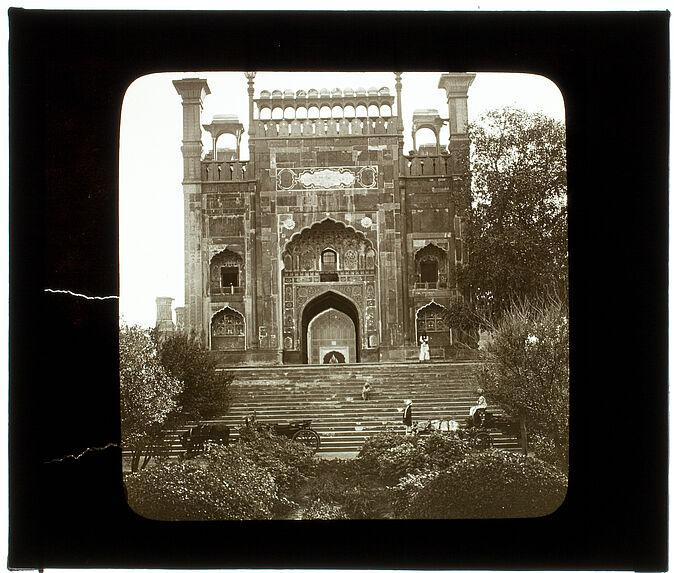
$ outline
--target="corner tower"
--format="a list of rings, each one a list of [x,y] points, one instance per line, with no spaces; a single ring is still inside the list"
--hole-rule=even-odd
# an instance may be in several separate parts
[[[185,303],[187,311],[185,315],[185,327],[188,332],[194,332],[204,339],[206,334],[203,327],[203,315],[204,309],[202,271],[203,264],[202,241],[201,167],[202,149],[201,115],[205,96],[211,93],[206,80],[197,78],[187,78],[172,82],[182,99],[183,113],[183,135],[181,148],[183,159],[184,227],[185,293]]]

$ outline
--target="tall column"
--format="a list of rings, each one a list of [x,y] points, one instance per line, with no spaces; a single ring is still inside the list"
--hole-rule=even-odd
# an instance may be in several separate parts
[[[258,263],[261,249],[259,233],[260,224],[259,203],[258,197],[259,189],[257,183],[258,179],[256,170],[255,153],[254,94],[254,80],[257,72],[244,72],[248,85],[247,91],[249,99],[248,139],[249,151],[248,178],[256,181],[254,191],[251,196],[250,230],[252,237],[252,247],[250,255],[251,267],[249,274],[249,283],[251,287],[251,317],[249,345],[255,348],[259,346],[258,329],[258,281],[261,273],[258,273]]]
[[[250,139],[250,138],[254,137],[255,133],[254,118],[254,80],[256,76],[256,72],[245,72],[245,76],[248,82],[249,108],[249,126],[248,130],[249,136],[249,145],[253,144]]]
[[[401,276],[402,298],[402,309],[403,321],[402,319],[403,341],[404,345],[409,344],[409,301],[411,293],[409,291],[408,268],[409,260],[407,245],[407,215],[406,186],[400,181],[398,168],[395,173],[395,182],[399,193],[400,215],[400,242],[402,265]],[[398,149],[398,157],[401,158],[404,150],[403,125],[402,112],[402,102],[401,97],[402,89],[401,72],[394,72],[395,78],[397,117],[397,131],[399,136]]]
[[[468,139],[468,90],[476,77],[476,73],[446,73],[441,76],[439,83],[438,88],[446,91],[449,110],[450,134],[450,146],[454,141],[454,145],[465,143]]]
[[[396,92],[397,118],[397,130],[399,134],[403,133],[402,107],[401,96],[402,84],[401,80],[402,72],[396,72],[394,73],[396,80],[395,84]]]
[[[446,91],[449,110],[449,117],[450,137],[448,149],[452,160],[453,170],[451,182],[452,200],[449,207],[449,212],[452,230],[450,240],[450,270],[453,280],[456,285],[456,267],[455,263],[456,239],[456,230],[454,226],[454,215],[462,217],[470,204],[471,196],[471,179],[469,158],[470,154],[470,143],[468,131],[468,91],[477,74],[473,73],[446,73],[441,76],[438,87]]]
[[[175,330],[175,326],[173,322],[172,311],[172,303],[174,299],[169,297],[157,297],[156,300],[157,312],[156,327],[160,334],[163,334],[167,332],[171,332]]]
[[[195,332],[204,343],[208,341],[204,315],[207,310],[204,306],[203,264],[202,238],[201,169],[202,143],[201,118],[204,97],[210,93],[206,79],[188,78],[172,82],[182,99],[183,111],[183,136],[181,149],[184,163],[183,188],[184,196],[185,298],[185,327],[187,332]]]

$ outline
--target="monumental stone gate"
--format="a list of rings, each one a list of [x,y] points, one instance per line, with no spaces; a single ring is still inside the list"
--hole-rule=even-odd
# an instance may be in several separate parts
[[[395,73],[396,95],[387,89],[262,91],[255,97],[254,72],[247,73],[249,101],[249,161],[240,161],[240,139],[245,126],[233,115],[216,115],[210,123],[202,125],[202,104],[210,89],[205,79],[191,78],[173,81],[183,104],[184,211],[185,221],[185,308],[179,310],[184,329],[196,333],[224,364],[336,363],[404,360],[414,353],[420,335],[428,335],[432,351],[442,355],[456,341],[457,329],[451,324],[446,309],[463,294],[457,289],[456,270],[465,258],[460,221],[470,201],[470,189],[467,93],[475,75],[468,73],[441,73],[438,88],[446,91],[449,119],[442,118],[436,109],[415,110],[411,127],[415,150],[404,156],[401,104],[402,74]],[[424,127],[435,133],[436,144],[417,147],[416,132]],[[235,137],[236,149],[219,150],[217,143],[223,133]],[[212,136],[212,149],[203,154],[202,127]],[[440,128],[449,122],[450,141],[440,141]]]

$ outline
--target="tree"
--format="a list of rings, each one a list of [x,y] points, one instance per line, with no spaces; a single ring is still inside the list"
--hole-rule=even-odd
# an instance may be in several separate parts
[[[566,471],[568,459],[569,405],[569,328],[566,306],[557,299],[549,298],[537,303],[527,302],[515,305],[503,315],[499,324],[492,332],[492,339],[486,350],[486,361],[478,375],[478,380],[484,390],[488,402],[498,403],[509,414],[520,420],[526,445],[527,430],[531,430],[542,439],[551,443],[554,449],[554,460],[560,469]]]
[[[515,300],[553,291],[564,298],[568,289],[565,128],[563,124],[540,113],[531,113],[509,107],[487,112],[471,128],[472,205],[466,221],[465,236],[469,251],[468,259],[459,272],[460,284],[472,297],[476,304],[497,318]]]
[[[153,335],[158,344],[160,360],[166,371],[183,383],[183,391],[179,399],[180,409],[173,414],[171,422],[178,423],[212,418],[226,413],[231,402],[230,389],[233,375],[216,369],[216,359],[203,349],[198,339],[185,333],[176,333],[160,336],[155,330]]]
[[[120,329],[119,345],[120,359],[120,397],[122,440],[122,447],[134,450],[132,468],[134,472],[138,467],[139,458],[148,441],[151,440],[170,414],[178,408],[178,398],[182,390],[182,383],[166,371],[159,359],[157,349],[148,331],[136,326],[123,325]]]

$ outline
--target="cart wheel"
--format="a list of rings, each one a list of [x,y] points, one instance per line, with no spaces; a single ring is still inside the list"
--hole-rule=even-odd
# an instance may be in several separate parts
[[[292,439],[301,443],[311,449],[314,453],[318,451],[320,444],[320,438],[318,434],[313,430],[309,429],[300,429],[294,434]]]
[[[481,450],[492,446],[493,441],[492,437],[489,433],[485,432],[479,432],[474,439],[476,448]]]

